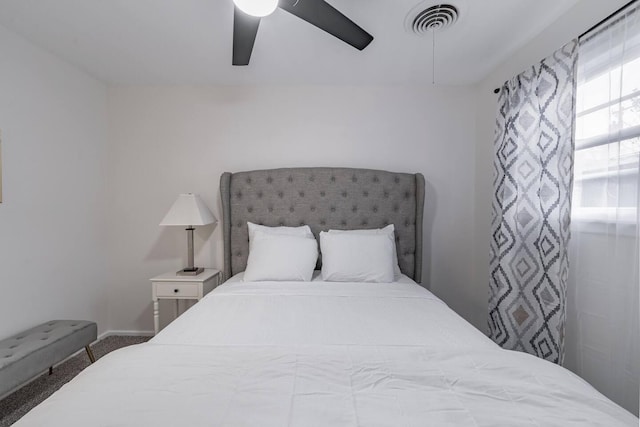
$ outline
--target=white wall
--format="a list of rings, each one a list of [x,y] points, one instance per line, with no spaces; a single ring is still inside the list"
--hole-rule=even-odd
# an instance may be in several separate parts
[[[113,196],[110,229],[111,242],[117,268],[111,296],[110,325],[112,329],[152,329],[149,277],[163,272],[180,269],[186,260],[185,230],[161,228],[158,224],[179,192],[198,192],[217,217],[221,217],[218,185],[221,173],[274,167],[319,166],[360,167],[423,173],[427,181],[424,283],[462,315],[470,313],[465,288],[473,282],[472,255],[473,218],[474,100],[468,88],[333,87],[186,87],[164,88],[119,87],[110,90],[109,105],[112,166],[110,183]],[[196,230],[196,264],[217,267],[222,265],[221,228],[204,227]],[[171,316],[171,310],[164,310],[162,316]]]
[[[497,68],[482,82],[477,86],[477,107],[476,111],[477,133],[475,176],[475,248],[474,252],[475,282],[470,287],[469,297],[473,299],[478,316],[486,318],[489,275],[490,207],[492,192],[493,137],[496,109],[497,95],[492,92],[508,79],[520,73],[527,67],[539,61],[585,31],[617,9],[625,4],[627,0],[582,0],[543,32]],[[620,399],[620,394],[602,386],[604,382],[597,379],[608,376],[606,364],[579,362],[578,338],[569,336],[578,330],[576,310],[570,302],[567,320],[566,365],[590,381],[602,392],[637,414],[637,402],[629,405],[629,400]],[[591,340],[605,342],[607,338],[596,328],[592,328]],[[575,296],[569,293],[568,298]],[[583,336],[580,342],[585,342]]]
[[[44,321],[59,318],[77,318],[97,321],[101,331],[107,327],[105,224],[106,133],[107,129],[106,87],[100,83],[0,26],[0,128],[2,132],[3,200],[0,209],[0,339]]]

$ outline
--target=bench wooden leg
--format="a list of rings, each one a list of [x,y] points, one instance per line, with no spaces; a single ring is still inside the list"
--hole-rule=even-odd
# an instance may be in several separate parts
[[[85,348],[88,356],[90,360],[91,363],[93,363],[95,362],[95,358],[91,348],[88,344]]]

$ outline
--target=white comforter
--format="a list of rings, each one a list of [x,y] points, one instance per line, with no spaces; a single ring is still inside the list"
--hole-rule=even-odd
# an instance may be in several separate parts
[[[227,282],[185,313],[148,343],[127,348],[108,354],[24,417],[16,426],[241,426],[499,426],[638,425],[638,419],[613,403],[569,371],[526,354],[502,350],[427,291],[406,279],[394,284],[323,283]]]

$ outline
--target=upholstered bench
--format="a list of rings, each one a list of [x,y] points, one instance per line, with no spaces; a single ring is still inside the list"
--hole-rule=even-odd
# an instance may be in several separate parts
[[[65,359],[84,347],[92,364],[95,360],[89,344],[97,339],[97,324],[89,321],[55,320],[43,324],[0,341],[0,397],[48,369]]]

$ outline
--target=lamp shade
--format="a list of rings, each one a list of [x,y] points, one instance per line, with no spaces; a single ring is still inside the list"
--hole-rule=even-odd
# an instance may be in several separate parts
[[[160,224],[160,226],[197,226],[211,224],[217,222],[216,218],[202,201],[197,194],[187,193],[189,194],[180,194]]]

